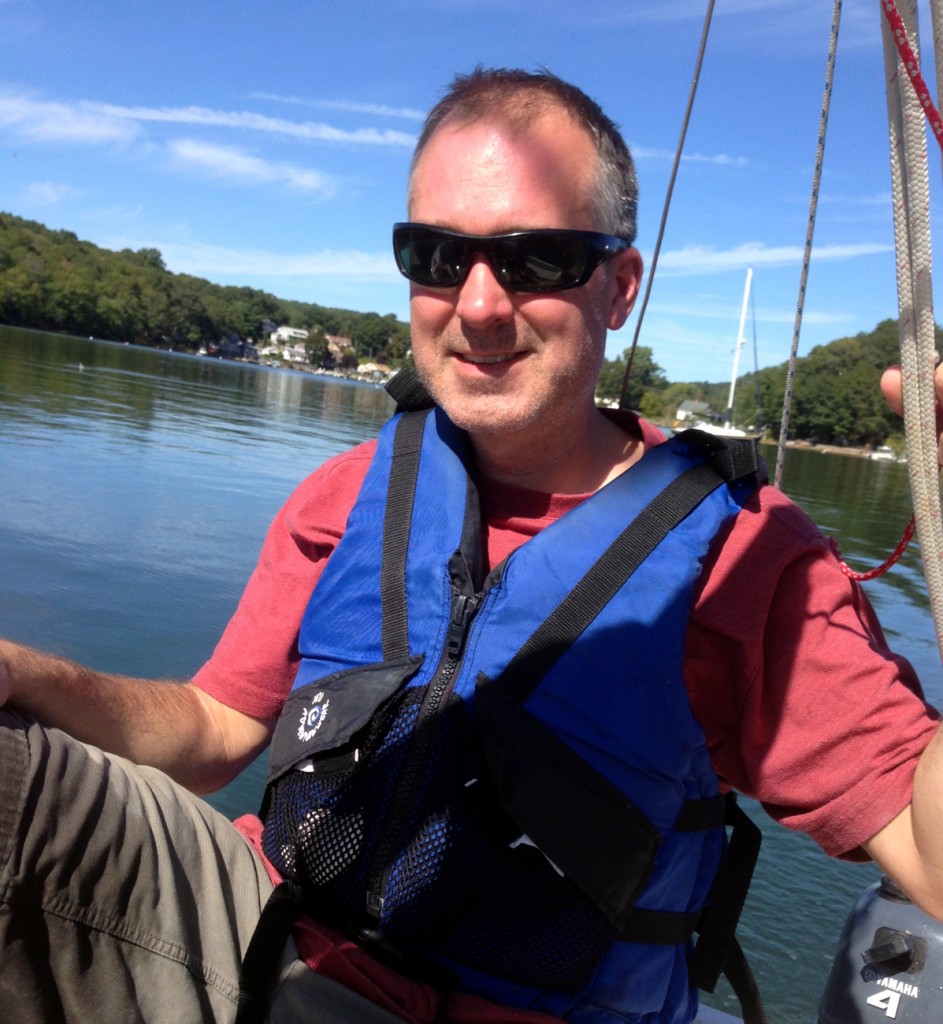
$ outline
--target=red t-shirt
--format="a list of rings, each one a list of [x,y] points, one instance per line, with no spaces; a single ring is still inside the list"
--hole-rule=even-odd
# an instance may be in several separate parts
[[[829,855],[861,860],[861,845],[909,804],[916,762],[938,726],[938,714],[926,705],[911,665],[888,651],[878,622],[861,589],[842,574],[832,547],[800,509],[777,489],[764,486],[750,499],[720,543],[716,541],[700,578],[684,649],[686,685],[720,782],[760,801],[773,818],[812,837]],[[370,441],[326,462],[297,488],[274,520],[244,594],[210,661],[193,677],[197,685],[227,705],[259,718],[277,718],[298,666],[297,633],[305,607],[325,561],[342,534],[376,445]],[[491,566],[587,496],[551,495],[480,479],[485,541]],[[651,447],[665,439],[656,428],[623,413],[619,423]]]

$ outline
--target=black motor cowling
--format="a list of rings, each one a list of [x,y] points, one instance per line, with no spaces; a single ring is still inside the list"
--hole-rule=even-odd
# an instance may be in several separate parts
[[[943,924],[921,911],[889,878],[885,877],[864,893],[850,913],[841,936],[818,1012],[818,1024],[879,1024],[883,1020],[920,1024],[941,1024],[943,1020]]]

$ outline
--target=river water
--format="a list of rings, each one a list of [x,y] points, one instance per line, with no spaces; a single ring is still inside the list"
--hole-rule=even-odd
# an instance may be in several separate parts
[[[330,456],[374,434],[393,408],[384,391],[372,386],[96,341],[0,327],[0,633],[102,668],[140,676],[186,677],[209,656],[254,564],[268,523],[296,483]],[[808,840],[769,823],[758,806],[746,805],[764,832],[763,854],[743,918],[741,935],[774,1023],[811,1022],[844,917],[857,895],[878,876],[872,867],[831,862]],[[910,515],[906,467],[797,450],[788,452],[782,485],[839,544],[848,562],[865,569],[881,561],[894,546]],[[943,704],[940,665],[915,544],[892,573],[866,586],[892,644],[914,662],[935,705]],[[257,808],[262,783],[262,759],[210,801],[230,816]],[[737,1008],[724,984],[707,1002],[732,1012]]]

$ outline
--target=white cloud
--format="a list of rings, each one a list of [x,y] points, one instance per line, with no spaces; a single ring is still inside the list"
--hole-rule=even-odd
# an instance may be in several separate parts
[[[381,104],[365,103],[360,103],[349,101],[334,101],[323,100],[316,101],[315,105],[320,108],[382,116],[421,122],[425,120],[426,112],[412,108],[396,108]]]
[[[739,312],[739,299],[737,304],[718,302],[710,295],[696,302],[686,301],[652,301],[646,312],[646,317],[653,316],[673,318],[687,318],[702,323],[708,320],[716,320],[727,324],[736,323]],[[781,310],[764,305],[755,312],[756,323],[793,325],[795,319],[795,310]],[[839,312],[816,310],[810,310],[803,313],[803,323],[828,324],[847,322],[847,312]],[[683,329],[690,331],[692,326],[689,321]],[[678,331],[683,330],[679,325]]]
[[[337,188],[330,177],[314,170],[302,168],[290,163],[268,161],[250,154],[238,148],[213,144],[191,139],[177,139],[168,144],[175,163],[186,168],[194,168],[215,178],[246,184],[281,183],[299,191],[314,192],[325,198],[332,196]]]
[[[423,111],[413,108],[399,108],[381,104],[339,100],[329,100],[307,99],[296,96],[286,96],[270,93],[261,92],[251,94],[251,98],[292,105],[307,106],[323,109],[329,109],[353,113],[358,113],[422,122],[427,114]]]
[[[132,122],[115,115],[103,107],[83,102],[65,103],[38,100],[26,95],[3,91],[0,95],[0,128],[9,129],[22,139],[38,142],[57,142],[102,143],[131,140],[138,134],[139,128]]]
[[[21,192],[22,201],[26,207],[42,207],[54,205],[82,194],[80,190],[70,185],[50,182],[33,182]]]
[[[275,252],[256,249],[240,249],[183,241],[162,242],[152,239],[145,242],[113,239],[106,244],[110,249],[154,247],[160,250],[168,267],[176,272],[211,278],[217,275],[240,276],[248,280],[264,277],[300,278],[335,277],[350,280],[400,280],[399,275],[389,254],[360,252],[353,250],[324,250],[308,253]]]
[[[720,166],[746,166],[750,162],[744,157],[737,157],[722,153],[713,155],[709,155],[698,153],[686,153],[682,152],[682,162],[709,164]],[[636,161],[651,159],[673,161],[676,153],[665,149],[652,149],[642,146],[630,145],[632,156]]]
[[[156,123],[237,129],[280,135],[300,140],[383,147],[412,148],[416,138],[408,132],[370,128],[348,130],[317,122],[296,122],[247,111],[222,111],[198,106],[176,107],[127,106],[82,100],[71,102],[43,101],[15,91],[0,92],[0,128],[7,128],[26,140],[39,142],[78,141],[96,143],[128,140],[137,136],[143,124]]]
[[[315,122],[295,122],[246,111],[222,111],[197,106],[158,108],[136,106],[128,107],[101,103],[98,108],[114,118],[137,121],[224,127],[279,134],[303,140],[402,147],[411,147],[415,140],[412,135],[402,132],[369,128],[365,129],[346,130]]]
[[[728,250],[717,250],[704,246],[691,246],[660,254],[656,273],[674,277],[691,275],[710,274],[738,269],[800,265],[805,251],[802,246],[767,246],[761,243],[748,243]],[[893,252],[893,245],[876,243],[860,243],[843,245],[824,245],[812,249],[812,262],[851,260],[860,257]]]

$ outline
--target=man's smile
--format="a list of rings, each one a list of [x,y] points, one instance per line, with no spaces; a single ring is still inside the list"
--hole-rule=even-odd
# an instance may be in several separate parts
[[[511,361],[517,357],[520,353],[513,353],[493,355],[478,355],[470,353],[463,354],[459,354],[459,358],[464,361],[479,365],[488,365]]]

